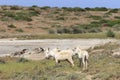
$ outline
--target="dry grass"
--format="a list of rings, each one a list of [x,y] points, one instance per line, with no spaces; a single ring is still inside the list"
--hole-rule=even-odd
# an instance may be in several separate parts
[[[54,60],[50,60],[32,61],[26,61],[25,59],[9,58],[11,57],[2,58],[0,59],[6,62],[5,64],[0,64],[0,79],[5,80],[3,79],[8,80],[27,80],[27,79],[30,80],[119,80],[120,78],[120,59],[112,56],[111,50],[113,50],[120,47],[120,45],[117,43],[107,43],[107,44],[99,46],[96,46],[94,49],[90,50],[89,51],[90,55],[88,69],[84,71],[79,67],[78,68],[79,63],[76,55],[74,58],[75,63],[75,67],[71,67],[69,63],[65,62],[61,62],[57,65],[55,65],[55,61]],[[100,50],[101,49],[105,49],[100,52],[96,50]],[[95,50],[97,51],[96,52],[92,53],[90,52]]]

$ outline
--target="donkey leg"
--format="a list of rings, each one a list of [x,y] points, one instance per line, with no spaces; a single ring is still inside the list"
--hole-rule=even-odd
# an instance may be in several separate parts
[[[56,63],[57,65],[58,63],[58,59],[55,59]]]
[[[82,58],[79,58],[79,67],[82,67]]]
[[[87,69],[88,64],[88,60],[86,58],[85,65],[85,69]]]
[[[85,69],[85,62],[84,58],[82,58],[83,68],[84,71]]]
[[[72,57],[67,60],[71,63],[72,67],[74,66],[74,61],[73,63]]]
[[[87,69],[88,63],[88,56],[86,55],[84,60],[85,62],[85,69]]]

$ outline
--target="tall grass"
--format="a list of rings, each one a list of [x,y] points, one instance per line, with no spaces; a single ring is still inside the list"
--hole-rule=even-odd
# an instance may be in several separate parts
[[[2,38],[8,38],[15,37],[19,39],[24,39],[22,40],[27,39],[81,39],[82,38],[83,39],[94,38],[92,39],[96,38],[100,39],[113,38],[111,37],[107,37],[107,32],[95,33],[89,33],[75,34],[24,34],[23,31],[20,30],[21,34],[12,34],[8,35],[10,34],[5,35],[7,34],[1,35],[0,36]],[[115,33],[114,31],[115,35],[114,39],[120,39],[120,35],[119,37],[120,33],[116,32]]]
[[[31,80],[31,79],[33,80],[34,77],[35,79],[36,80],[46,79],[45,78],[48,80],[53,80],[54,78],[57,79],[61,79],[63,78],[65,80],[70,77],[66,77],[71,75],[71,78],[77,78],[74,80],[78,80],[76,79],[80,76],[77,74],[78,75],[73,75],[73,71],[77,69],[77,66],[74,68],[71,67],[69,63],[65,62],[63,62],[60,64],[56,66],[54,61],[52,60],[35,61],[31,61],[23,63],[19,63],[15,61],[17,60],[13,61],[9,62],[9,61],[5,64],[0,64],[0,73],[1,71],[0,79],[13,79],[22,80],[20,79],[24,80],[28,79]]]
[[[83,34],[44,34],[40,35],[42,34],[38,35],[28,35],[18,36],[19,39],[73,39],[86,38],[107,38],[106,35],[106,33],[85,33]]]

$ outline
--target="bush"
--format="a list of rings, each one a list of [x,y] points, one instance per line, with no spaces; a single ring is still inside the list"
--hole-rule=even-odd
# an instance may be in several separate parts
[[[107,13],[117,13],[119,9],[112,9]]]
[[[4,60],[0,60],[0,64],[5,64],[6,62]]]
[[[120,20],[108,20],[106,24],[111,27],[117,24],[120,24]]]
[[[116,16],[113,18],[120,19],[120,16]]]
[[[31,12],[27,13],[21,12],[17,12],[19,13],[16,13],[14,17],[13,18],[13,19],[18,20],[19,20],[32,21],[32,19],[30,17],[35,15]]]
[[[119,25],[120,24],[120,20],[106,20],[102,19],[98,22],[99,24],[97,25],[99,25],[103,24],[108,26],[111,27],[112,27],[117,24]]]
[[[1,17],[1,20],[4,21],[9,21],[9,18],[7,17]]]
[[[88,18],[91,18],[95,20],[101,20],[102,19],[101,16],[92,16],[92,15]]]
[[[107,37],[115,37],[115,33],[113,31],[109,30],[107,33]]]
[[[6,12],[2,12],[4,13],[4,17],[14,17],[15,15],[15,13],[8,11],[4,11]]]
[[[19,12],[5,11],[1,13],[5,14],[4,15],[4,17],[6,17],[16,20],[20,20],[24,21],[22,20],[27,21],[32,21],[32,17],[31,19],[32,16],[37,16],[39,13],[39,11],[35,11],[23,12],[24,11]]]
[[[73,31],[74,34],[83,33],[85,32],[85,30],[79,26],[74,26],[72,27]]]
[[[104,7],[98,7],[92,8],[86,7],[85,10],[94,11],[107,11],[108,9]]]
[[[35,5],[32,5],[32,7],[37,8],[39,6]]]
[[[61,27],[63,28],[58,28],[57,31],[57,33],[69,33],[69,34],[73,33],[73,29],[71,28]]]
[[[12,24],[8,25],[9,28],[16,28],[16,26]]]
[[[104,7],[97,7],[92,10],[96,11],[107,11],[108,9]]]
[[[75,8],[69,7],[62,7],[63,10],[68,11],[74,11],[75,12],[80,11],[84,11],[86,10],[79,7],[73,7]]]
[[[65,20],[65,18],[61,16],[57,16],[56,19],[57,20]]]
[[[23,9],[21,7],[17,6],[11,6],[10,9],[13,10],[18,10]]]
[[[17,32],[25,32],[21,29],[16,29]]]
[[[55,30],[51,29],[49,31],[50,34],[55,34]]]

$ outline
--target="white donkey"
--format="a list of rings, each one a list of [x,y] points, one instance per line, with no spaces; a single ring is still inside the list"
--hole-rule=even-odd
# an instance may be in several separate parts
[[[83,66],[83,70],[87,69],[88,61],[88,59],[89,55],[87,51],[85,50],[80,49],[80,47],[76,47],[75,49],[75,53],[79,54],[78,55],[79,60],[80,62],[80,66],[84,65]]]
[[[54,48],[56,49],[50,50],[48,49],[46,52],[46,58],[48,58],[50,56],[54,57],[57,64],[60,60],[67,60],[72,64],[70,65],[74,66],[74,63],[72,58],[72,54],[71,50],[64,50],[60,51],[58,48]]]

